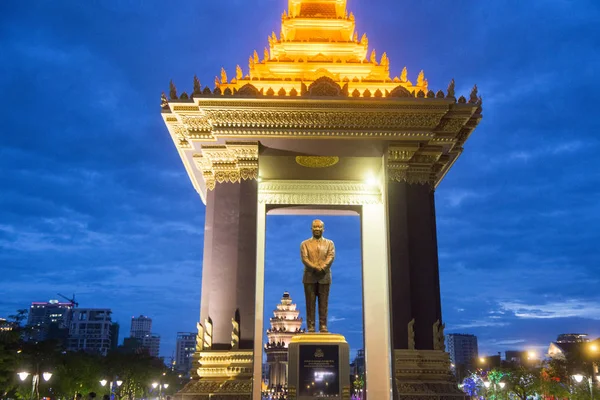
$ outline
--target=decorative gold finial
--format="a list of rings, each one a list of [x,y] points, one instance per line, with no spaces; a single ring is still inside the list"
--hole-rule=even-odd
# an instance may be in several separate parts
[[[161,108],[168,108],[168,100],[164,92],[162,92],[161,95]]]
[[[386,52],[384,52],[381,58],[380,65],[384,66],[389,67],[389,60]]]
[[[221,83],[223,84],[227,84],[228,82],[227,74],[224,68],[222,68],[221,71]]]
[[[177,94],[177,90],[175,85],[171,79],[170,84],[169,97],[171,100],[175,100],[178,98]]]
[[[355,31],[353,37],[354,42],[358,43],[358,33],[359,32]]]
[[[264,50],[264,58],[263,62],[265,62],[265,63],[270,60],[269,50],[266,47]]]
[[[477,85],[474,85],[474,86],[470,94],[470,96],[469,103],[476,104],[478,103],[478,90]]]
[[[202,90],[201,88],[201,84],[198,77],[195,75],[194,74],[193,85],[193,90],[192,94],[195,95],[200,95]]]
[[[361,38],[361,39],[360,43],[364,45],[366,48],[368,45],[368,39],[366,33],[364,33]]]
[[[284,10],[282,15],[282,19],[287,19],[288,16],[286,10]]]
[[[377,50],[373,49],[370,56],[370,62],[376,65],[377,65],[376,56],[376,51]]]
[[[257,64],[260,62],[258,54],[256,50],[254,50],[254,54],[253,55],[254,59],[254,63]]]
[[[248,61],[248,65],[250,70],[254,69],[254,61],[253,57],[250,56]]]
[[[215,77],[215,82],[214,80],[215,88],[219,88],[221,83],[218,77]]]
[[[417,86],[421,87],[424,86],[425,86],[425,81],[424,72],[425,71],[421,70],[418,76],[417,81]]]
[[[350,12],[349,19],[351,21],[355,21],[355,17],[353,13],[354,12]]]
[[[452,79],[449,84],[447,89],[447,93],[446,97],[449,98],[455,98],[455,83],[454,79]]]
[[[274,31],[272,31],[272,37],[273,43],[277,43],[278,41],[278,39]]]
[[[408,81],[407,74],[408,76],[407,67],[405,66],[402,71],[401,74],[400,79],[402,82],[406,82]]]
[[[236,67],[236,79],[239,80],[243,79],[243,72],[240,66],[238,64]]]

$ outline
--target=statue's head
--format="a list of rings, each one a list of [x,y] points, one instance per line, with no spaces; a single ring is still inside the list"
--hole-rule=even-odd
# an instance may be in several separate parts
[[[318,239],[322,237],[324,230],[324,225],[323,221],[317,219],[312,222],[312,233],[314,238]]]

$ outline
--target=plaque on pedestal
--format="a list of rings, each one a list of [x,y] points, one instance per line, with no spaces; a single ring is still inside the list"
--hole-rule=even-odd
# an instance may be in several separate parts
[[[342,335],[327,333],[306,333],[301,335],[294,336],[289,346],[289,360],[288,391],[290,400],[312,400],[316,399],[349,400],[350,394],[349,346]]]

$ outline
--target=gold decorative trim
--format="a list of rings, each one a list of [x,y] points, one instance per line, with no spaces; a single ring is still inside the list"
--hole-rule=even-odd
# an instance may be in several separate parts
[[[429,184],[433,189],[438,181],[438,174],[447,162],[447,157],[443,158],[444,148],[440,146],[436,146],[432,145],[424,146],[418,143],[392,143],[388,145],[387,160],[387,169],[388,177],[391,181],[400,182],[405,182],[411,184]]]
[[[335,156],[297,156],[296,161],[299,165],[310,168],[325,168],[333,166],[339,162],[339,157]]]
[[[340,334],[326,333],[307,333],[309,332],[293,336],[290,343],[346,343],[346,340],[344,336]]]
[[[196,165],[197,169],[201,171],[208,190],[214,190],[217,183],[239,183],[241,180],[258,179],[258,142],[226,142],[226,145],[203,145],[201,154],[194,154],[193,158]]]
[[[199,366],[197,371],[199,378],[228,378],[226,379],[237,378],[252,377],[253,369],[253,350],[232,350],[230,351],[202,351],[197,353],[197,357]]]
[[[304,205],[308,204],[321,205],[357,205],[378,204],[382,204],[382,194],[379,186],[355,181],[343,181],[309,180],[298,181],[292,180],[276,180],[274,181],[264,181],[259,183],[259,188],[258,199],[259,203],[272,204],[287,204]]]
[[[394,373],[399,399],[432,399],[449,398],[464,399],[464,393],[457,388],[455,378],[451,372],[449,354],[445,352],[436,350],[404,350],[396,349],[394,352]]]

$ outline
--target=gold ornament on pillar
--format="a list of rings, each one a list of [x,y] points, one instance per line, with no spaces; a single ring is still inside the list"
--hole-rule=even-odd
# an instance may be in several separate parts
[[[440,320],[438,320],[434,323],[433,328],[433,346],[434,350],[443,351],[445,351],[445,341],[444,334],[445,324],[441,324]]]
[[[413,318],[408,324],[408,349],[411,350],[415,350],[415,334],[414,329],[415,319]]]
[[[196,346],[196,351],[200,351],[204,350],[204,327],[198,321],[197,325]]]
[[[212,349],[213,339],[213,326],[211,318],[210,317],[205,320],[204,341],[204,349],[208,350]]]
[[[232,350],[236,350],[239,349],[240,335],[239,313],[237,309],[234,318],[232,318],[232,327],[231,342],[231,346]]]

